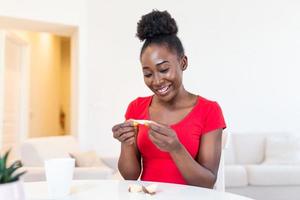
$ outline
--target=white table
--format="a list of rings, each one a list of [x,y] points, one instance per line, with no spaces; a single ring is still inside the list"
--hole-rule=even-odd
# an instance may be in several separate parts
[[[175,184],[162,183],[158,183],[157,193],[153,195],[142,193],[132,193],[128,192],[129,185],[133,184],[137,184],[146,186],[154,183],[153,182],[131,181],[103,180],[88,180],[84,181],[80,180],[81,181],[73,181],[70,195],[59,200],[146,200],[207,200],[252,200],[249,198],[229,193],[223,192],[219,192],[214,190],[191,186]],[[46,200],[51,198],[48,198],[47,186],[46,182],[28,182],[24,183],[26,196],[26,200]]]

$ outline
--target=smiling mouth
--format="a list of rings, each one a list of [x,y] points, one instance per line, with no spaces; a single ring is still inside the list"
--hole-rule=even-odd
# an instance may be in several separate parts
[[[162,96],[167,94],[169,90],[170,86],[166,86],[162,87],[159,89],[154,90],[160,95],[162,95]]]

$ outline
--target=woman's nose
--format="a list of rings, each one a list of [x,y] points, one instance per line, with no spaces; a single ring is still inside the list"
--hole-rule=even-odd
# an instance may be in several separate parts
[[[161,85],[161,84],[163,81],[162,77],[158,74],[154,74],[153,79],[153,85],[157,86]]]

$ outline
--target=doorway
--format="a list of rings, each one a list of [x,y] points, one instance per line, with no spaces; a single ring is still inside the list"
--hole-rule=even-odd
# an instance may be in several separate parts
[[[34,137],[54,136],[71,134],[76,136],[77,132],[77,106],[78,101],[76,96],[78,87],[76,76],[78,67],[77,57],[78,53],[77,47],[78,33],[77,28],[63,25],[29,21],[22,23],[22,19],[3,19],[10,23],[1,23],[0,28],[6,30],[0,32],[0,56],[0,150],[17,146],[23,139]],[[16,50],[18,48],[5,42],[8,35],[13,35],[22,50]],[[8,62],[21,62],[16,64],[20,66],[12,69],[16,70],[10,72],[6,69],[9,64],[4,60],[10,60]],[[13,111],[8,111],[9,106],[14,108],[13,112],[19,114],[6,114]],[[12,118],[8,129],[7,117]],[[6,53],[11,50],[11,57]],[[46,60],[50,61],[53,63],[46,62]],[[14,58],[23,58],[18,60]],[[12,57],[15,59],[8,59]]]

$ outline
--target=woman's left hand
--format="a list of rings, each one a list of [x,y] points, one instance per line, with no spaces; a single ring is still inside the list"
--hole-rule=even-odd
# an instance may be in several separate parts
[[[149,132],[149,137],[152,142],[156,145],[156,147],[162,151],[168,152],[172,153],[170,152],[178,151],[182,146],[174,130],[172,129],[168,126],[157,123],[152,121],[152,122],[148,124]]]

